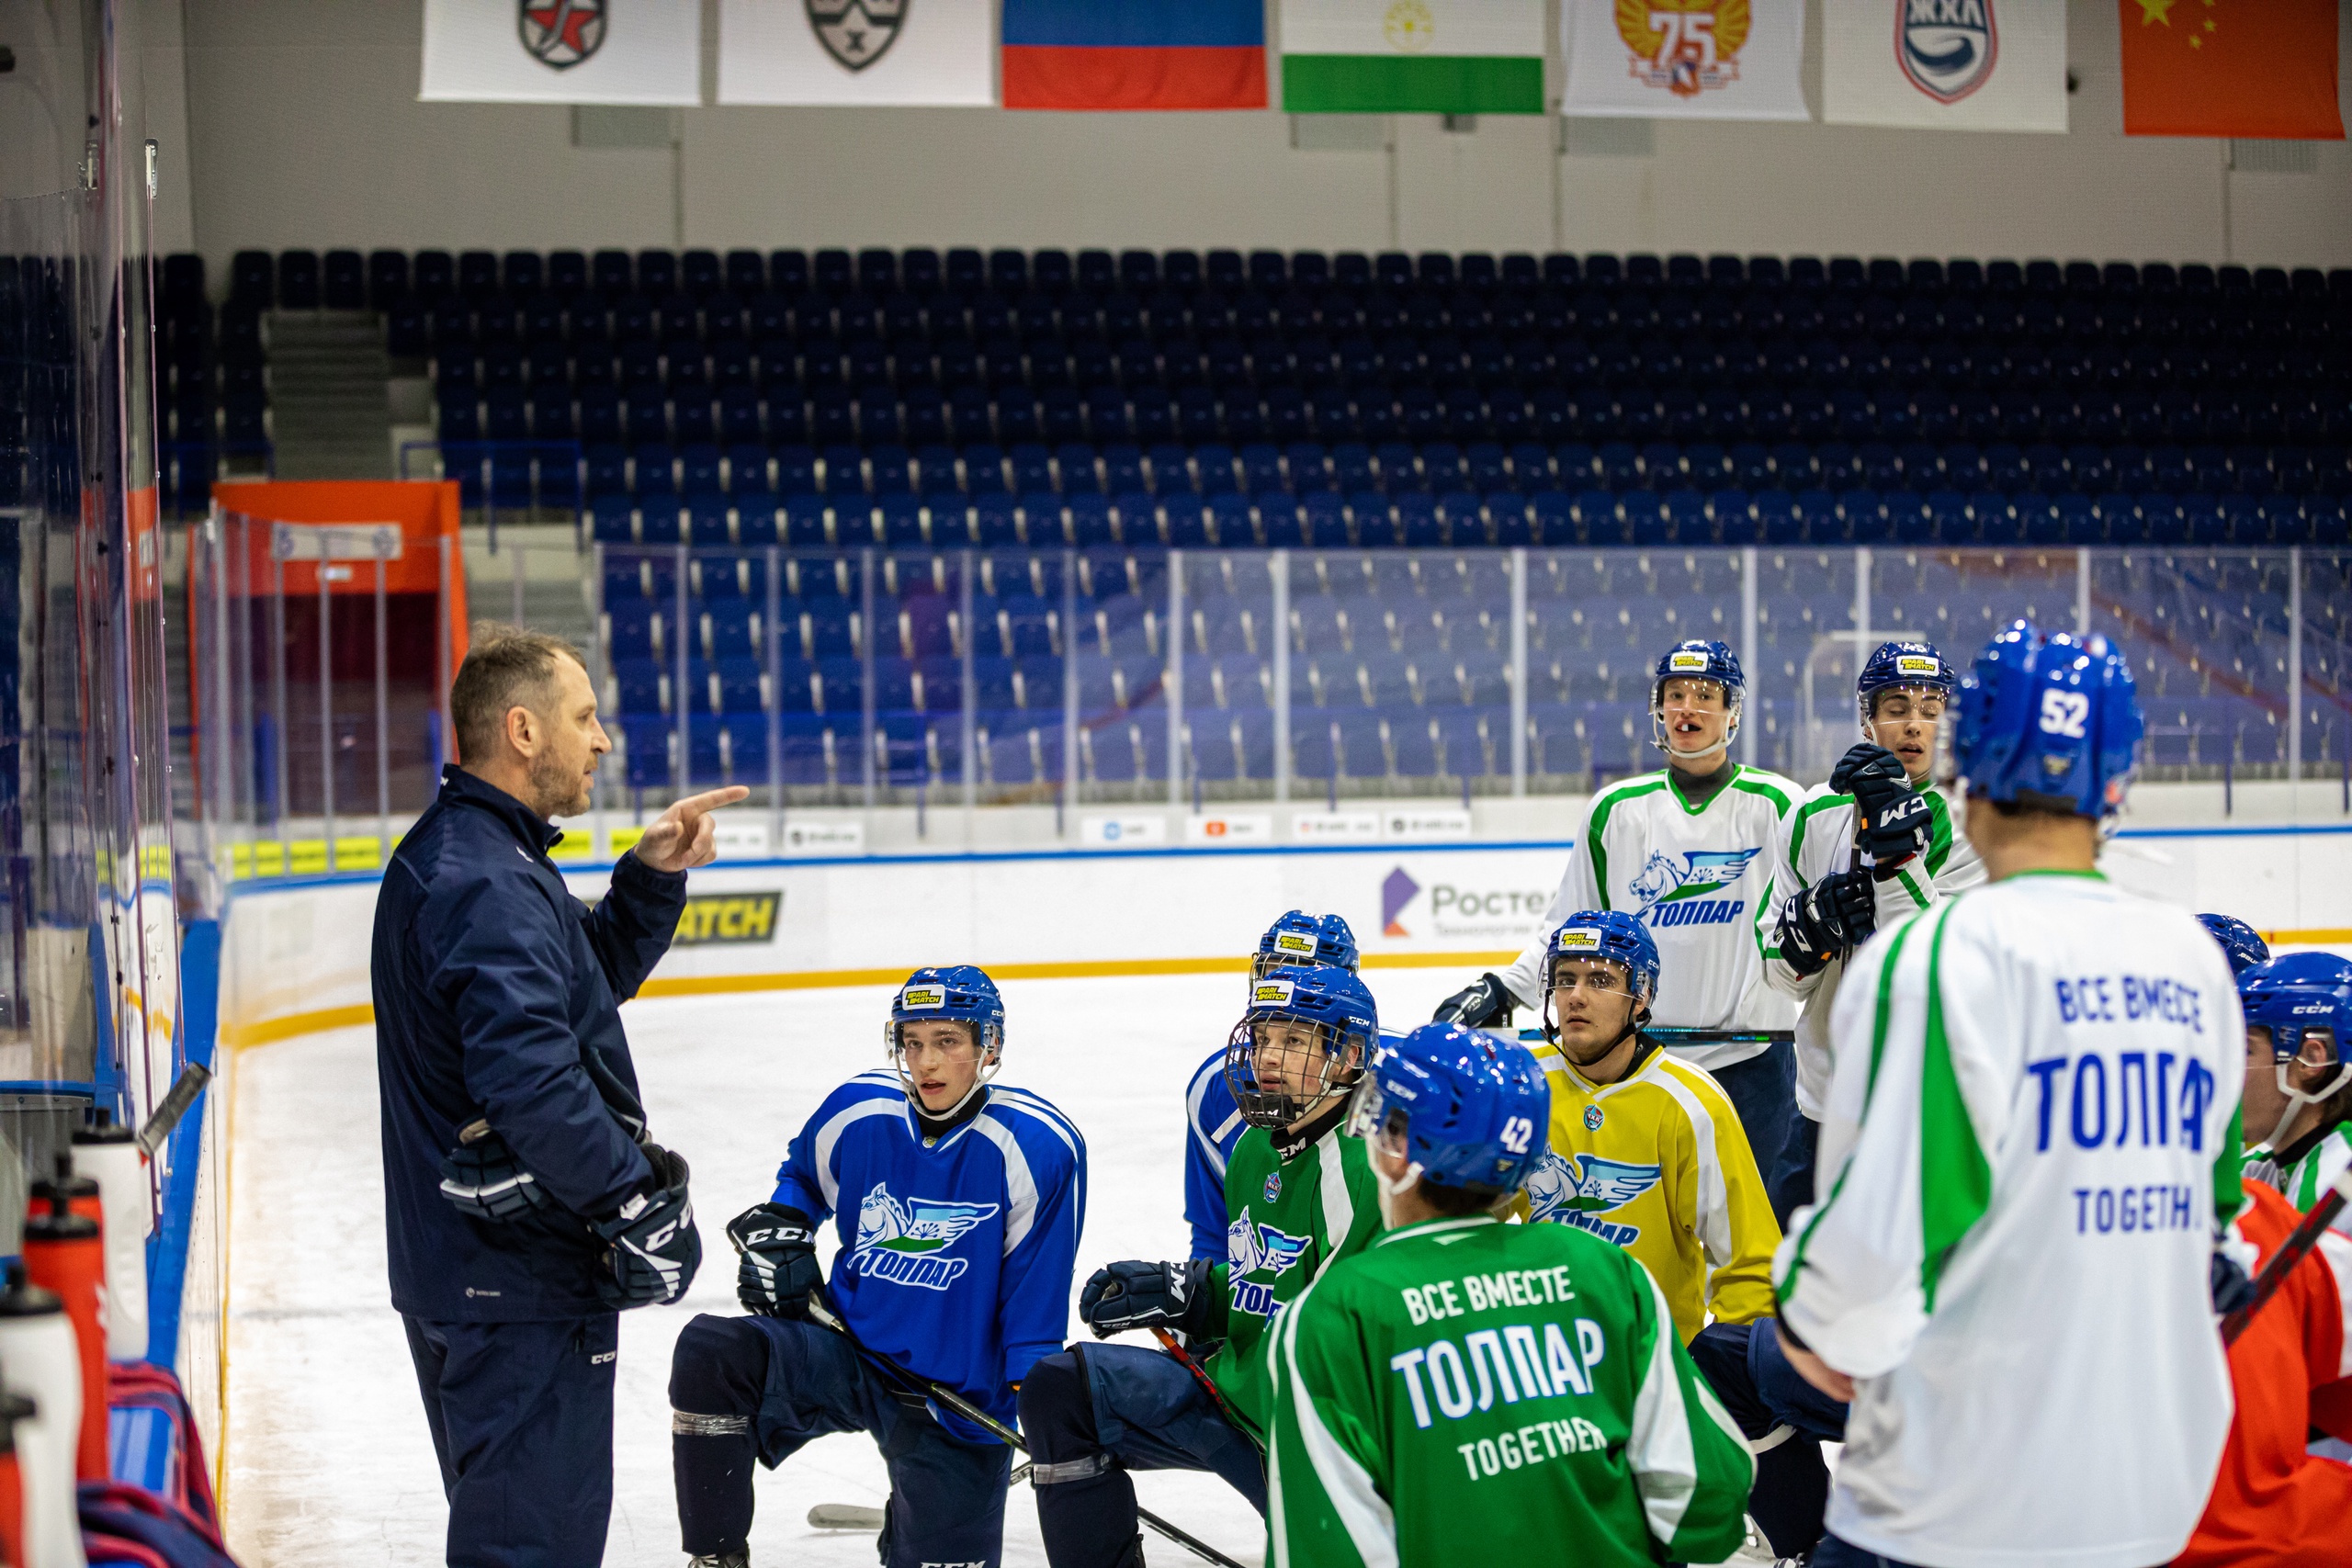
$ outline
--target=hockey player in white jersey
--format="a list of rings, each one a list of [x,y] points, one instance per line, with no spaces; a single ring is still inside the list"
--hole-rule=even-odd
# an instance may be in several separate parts
[[[1535,939],[1503,975],[1489,973],[1441,1005],[1435,1019],[1481,1027],[1506,1025],[1514,1008],[1541,1010],[1550,934],[1577,910],[1618,910],[1635,916],[1649,929],[1663,956],[1665,978],[1652,1006],[1652,1032],[1670,1053],[1712,1073],[1736,1110],[1760,1170],[1770,1170],[1789,1127],[1793,1085],[1792,1046],[1781,1034],[1794,1022],[1795,1004],[1766,985],[1761,954],[1782,821],[1803,792],[1791,779],[1730,761],[1742,719],[1745,679],[1737,658],[1724,642],[1691,640],[1676,645],[1657,664],[1652,691],[1653,742],[1668,766],[1610,784],[1592,796],[1558,889]]]
[[[1776,1217],[1784,1228],[1795,1208],[1813,1201],[1819,1123],[1830,1076],[1829,1020],[1848,955],[1876,930],[1984,880],[1981,863],[1966,836],[1956,832],[1951,803],[1933,783],[1938,739],[1955,682],[1951,667],[1937,649],[1920,641],[1889,641],[1865,662],[1856,683],[1861,741],[1845,753],[1826,784],[1809,792],[1783,821],[1771,923],[1766,930],[1765,973],[1768,983],[1802,1004],[1795,1030],[1796,1117],[1767,1180]]]
[[[1960,692],[1955,751],[1966,795],[1966,826],[1991,882],[1882,931],[1856,953],[1832,1016],[1834,1067],[1821,1137],[1826,1197],[1800,1212],[1775,1261],[1781,1341],[1801,1373],[1851,1409],[1815,1568],[1917,1564],[1934,1568],[2144,1568],[2180,1552],[2207,1497],[2232,1416],[2232,1394],[2209,1286],[2220,1229],[2240,1203],[2237,1111],[2245,1058],[2239,1004],[2223,953],[2191,915],[2115,888],[2094,869],[2103,823],[2121,807],[2143,727],[2126,660],[2101,639],[2047,637],[2019,621],[1981,653]]]
[[[2310,1210],[2352,1160],[2352,1061],[2346,1057],[2346,1038],[2352,1038],[2352,964],[2330,953],[2304,952],[2272,959],[2240,975],[2240,995],[2247,1029],[2245,1132],[2255,1142],[2241,1163],[2244,1176],[2273,1186],[2298,1210]],[[2334,1228],[2352,1236],[2352,1207],[2340,1213]]]

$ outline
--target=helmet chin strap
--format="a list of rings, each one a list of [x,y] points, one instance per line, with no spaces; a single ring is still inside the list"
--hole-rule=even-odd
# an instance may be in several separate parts
[[[1396,1201],[1419,1185],[1423,1168],[1418,1162],[1408,1163],[1403,1176],[1393,1181],[1379,1171],[1377,1164],[1374,1164],[1374,1172],[1379,1190],[1379,1205],[1384,1229],[1395,1226],[1394,1207]]]
[[[904,1091],[917,1112],[934,1121],[945,1121],[953,1118],[978,1094],[990,1083],[1001,1067],[1002,1048],[999,1047],[987,1052],[971,1088],[952,1107],[934,1112],[923,1103],[913,1079],[907,1070],[902,1047],[898,1055],[897,1068]]]
[[[2280,1148],[2290,1125],[2305,1106],[2318,1103],[2330,1098],[2352,1080],[2352,1062],[2342,1063],[2335,1076],[2324,1088],[2309,1092],[2294,1089],[2289,1079],[2293,1062],[2277,1063],[2275,1069],[2277,1088],[2288,1101],[2279,1118],[2264,1143],[2275,1153]]]

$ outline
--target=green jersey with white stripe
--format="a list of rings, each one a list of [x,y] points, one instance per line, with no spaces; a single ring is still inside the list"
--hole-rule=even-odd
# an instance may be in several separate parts
[[[1391,1231],[1314,1285],[1278,1324],[1269,1489],[1272,1562],[1278,1568],[1572,1562],[1592,1568],[1722,1561],[1740,1546],[1753,1468],[1747,1446],[1683,1351],[1666,1302],[1645,1269],[1622,1250],[1571,1226],[1504,1224],[1485,1217],[1430,1221]]]
[[[2265,1143],[2247,1149],[2241,1167],[2245,1179],[2262,1180],[2281,1193],[2299,1212],[2308,1213],[2352,1161],[2352,1122],[2339,1122],[2309,1134],[2288,1147],[2274,1154]],[[2332,1228],[2352,1235],[2352,1206],[2340,1212]]]
[[[1227,1341],[1206,1368],[1247,1432],[1262,1445],[1268,1396],[1265,1341],[1268,1326],[1335,1260],[1359,1251],[1380,1232],[1377,1186],[1362,1141],[1340,1132],[1340,1110],[1326,1112],[1329,1124],[1303,1143],[1277,1142],[1277,1134],[1253,1126],[1236,1144],[1227,1171],[1227,1261],[1216,1269],[1226,1313],[1218,1330]]]

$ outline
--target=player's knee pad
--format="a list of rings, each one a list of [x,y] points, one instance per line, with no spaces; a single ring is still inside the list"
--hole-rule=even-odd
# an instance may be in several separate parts
[[[764,1385],[769,1350],[764,1334],[751,1319],[698,1314],[681,1333],[673,1350],[669,1398],[673,1410],[715,1416],[743,1416],[757,1410]]]
[[[1085,1459],[1100,1450],[1090,1384],[1081,1351],[1074,1347],[1035,1362],[1022,1383],[1020,1408],[1023,1428],[1041,1466]]]

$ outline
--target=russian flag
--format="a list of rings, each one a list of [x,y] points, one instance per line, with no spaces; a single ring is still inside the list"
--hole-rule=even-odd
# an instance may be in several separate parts
[[[1114,110],[1260,109],[1269,107],[1262,0],[1002,0],[1002,103],[1007,109]]]

